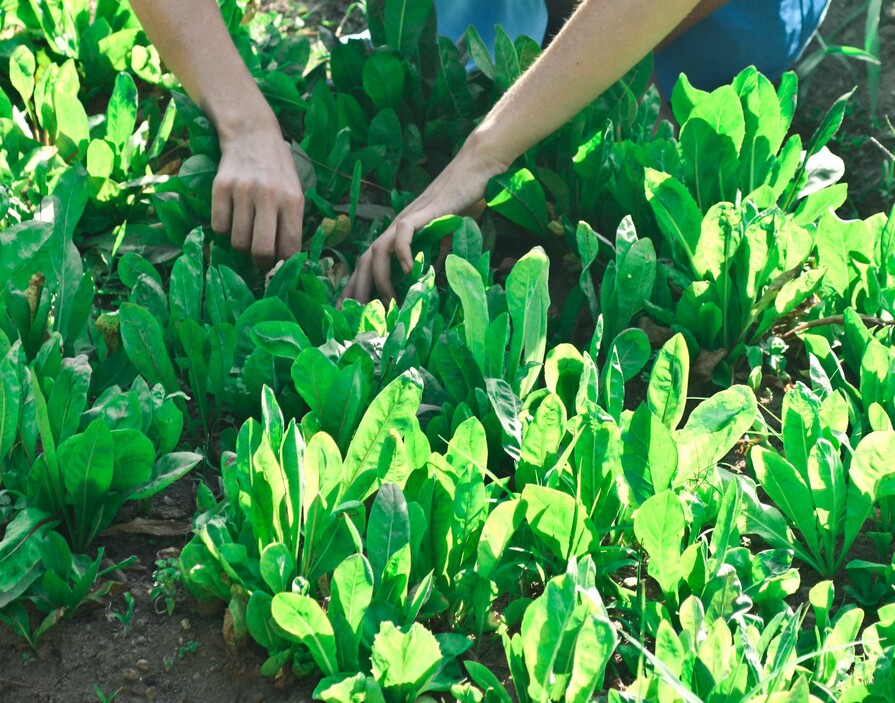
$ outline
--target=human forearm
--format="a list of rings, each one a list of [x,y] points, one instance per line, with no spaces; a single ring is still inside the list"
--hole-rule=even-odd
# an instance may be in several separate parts
[[[233,43],[226,28],[216,0],[131,0],[131,4],[146,32],[165,62],[178,77],[189,94],[209,117],[223,138],[250,127],[276,128],[275,118]]]
[[[515,83],[485,118],[470,138],[468,148],[482,152],[482,158],[508,166],[522,153],[566,122],[619,78],[675,28],[700,4],[698,0],[668,0],[659,4],[652,0],[584,0],[567,24],[538,61]]]

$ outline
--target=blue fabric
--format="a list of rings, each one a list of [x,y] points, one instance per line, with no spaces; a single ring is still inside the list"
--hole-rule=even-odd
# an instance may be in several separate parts
[[[656,56],[656,76],[663,94],[668,97],[680,73],[685,73],[695,87],[708,90],[730,82],[734,76],[749,65],[754,65],[771,79],[776,79],[797,60],[822,20],[830,0],[732,0],[682,35]],[[546,28],[548,14],[543,0],[435,0],[439,33],[457,41],[472,23],[493,53],[495,24],[500,24],[513,39],[523,34],[542,42]]]
[[[465,32],[470,24],[475,26],[493,56],[495,36],[495,25],[500,24],[513,40],[522,35],[528,36],[541,43],[545,34],[548,16],[544,0],[435,0],[438,23],[438,32],[456,42]]]
[[[774,81],[797,60],[823,19],[830,0],[732,0],[682,35],[656,56],[655,70],[660,89],[668,98],[680,74],[684,72],[693,85],[704,90],[709,90],[730,82],[735,75],[752,64]]]

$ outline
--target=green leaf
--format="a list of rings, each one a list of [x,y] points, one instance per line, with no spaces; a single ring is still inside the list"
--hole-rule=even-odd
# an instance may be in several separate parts
[[[187,473],[204,458],[200,455],[190,452],[174,452],[166,455],[157,460],[153,468],[151,478],[146,482],[129,493],[128,500],[139,500],[151,497],[162,491]]]
[[[641,505],[653,495],[669,489],[676,478],[678,466],[678,454],[671,432],[661,420],[643,403],[633,415],[624,435],[621,462],[624,477],[632,493],[631,497],[636,505]]]
[[[19,367],[16,363],[13,355],[9,355],[0,361],[0,462],[4,461],[13,447],[18,431],[22,400],[22,385]]]
[[[703,472],[721,460],[752,425],[758,413],[756,397],[747,386],[737,385],[720,392],[698,406],[691,414],[684,428],[674,433],[679,455],[678,465],[684,470],[678,477],[676,484],[687,479],[701,476]]]
[[[687,399],[689,375],[689,355],[684,337],[677,333],[672,339],[665,343],[659,353],[652,369],[647,392],[647,402],[650,409],[669,430],[675,430],[683,417]]]
[[[543,248],[536,247],[517,262],[508,276],[506,283],[507,306],[512,324],[512,332],[508,360],[507,376],[520,398],[524,399],[535,385],[546,353],[547,313],[550,303],[548,284],[549,261]]]
[[[483,374],[486,372],[486,355],[489,315],[484,285],[478,271],[467,261],[450,253],[445,260],[445,269],[450,287],[460,299],[463,310],[463,332],[465,341]]]
[[[331,582],[331,598],[328,613],[336,636],[342,669],[349,670],[358,666],[358,649],[360,645],[364,617],[372,599],[374,584],[374,576],[370,564],[362,554],[356,554],[349,557],[335,569]]]
[[[352,440],[344,461],[345,485],[351,485],[364,471],[377,468],[381,450],[386,439],[392,432],[401,438],[410,431],[418,409],[421,397],[421,382],[416,371],[406,371],[376,396],[365,413]]]
[[[89,538],[89,533],[94,516],[101,508],[105,496],[111,485],[114,471],[114,447],[111,433],[102,418],[92,422],[82,434],[76,435],[61,443],[58,448],[59,463],[65,488],[73,508],[77,533],[77,546],[84,547]]]
[[[568,688],[565,693],[565,700],[569,703],[590,703],[595,689],[602,689],[606,668],[615,649],[617,638],[613,624],[607,619],[592,614],[587,616],[577,634]]]
[[[115,144],[119,153],[124,152],[126,144],[133,133],[136,125],[138,98],[136,85],[129,72],[121,72],[116,77],[115,84],[109,104],[106,125],[106,138]]]
[[[403,56],[408,57],[419,51],[421,40],[433,9],[433,0],[385,0],[385,32],[388,45],[399,52]]]
[[[404,89],[405,71],[402,62],[392,54],[379,53],[373,55],[365,62],[363,70],[363,88],[377,109],[397,108],[400,104]]]
[[[374,639],[371,656],[372,673],[390,702],[395,703],[412,703],[418,695],[427,689],[431,680],[443,658],[438,642],[435,638],[425,627],[418,623],[414,623],[406,634],[397,629],[392,622],[384,621]]]
[[[22,98],[23,102],[27,105],[30,101],[34,91],[34,79],[36,68],[35,57],[26,45],[22,44],[14,49],[9,57],[9,80]]]
[[[528,169],[524,168],[514,172],[502,174],[493,178],[488,187],[487,203],[489,207],[518,225],[537,235],[543,235],[548,226],[548,215],[546,197],[541,186]]]
[[[508,383],[500,379],[488,378],[486,382],[487,395],[496,414],[504,433],[503,445],[506,452],[514,459],[518,460],[520,456],[520,448],[522,441],[522,423],[520,419],[521,403]]]
[[[677,586],[683,574],[681,559],[681,544],[687,523],[680,500],[676,494],[671,491],[665,491],[651,497],[638,509],[634,519],[634,533],[649,555],[648,572],[658,583],[665,594],[677,593]]]
[[[294,593],[279,593],[274,596],[271,608],[273,618],[280,627],[309,649],[314,660],[325,675],[332,676],[337,673],[338,667],[335,638],[331,623],[318,603],[308,596]]]
[[[396,552],[410,543],[410,524],[406,500],[400,488],[393,484],[384,484],[380,489],[371,507],[367,531],[367,553],[377,584],[381,581],[386,565]]]
[[[127,493],[137,486],[150,480],[155,459],[155,449],[151,440],[140,431],[126,428],[113,430],[112,435],[114,446],[114,471],[110,490]]]
[[[572,556],[580,556],[588,552],[596,538],[593,526],[587,518],[587,510],[571,496],[555,489],[529,484],[524,487],[521,498],[525,505],[525,517],[535,535],[542,540],[554,555],[564,562]]]
[[[522,622],[521,633],[525,662],[529,677],[528,694],[535,701],[552,700],[557,677],[564,680],[568,672],[564,670],[555,671],[557,664],[565,664],[561,654],[567,630],[573,626],[574,616],[577,601],[575,581],[570,574],[564,574],[548,582],[542,595],[527,607]]]
[[[488,516],[482,529],[479,539],[475,569],[481,578],[489,579],[500,560],[512,537],[520,526],[524,516],[524,510],[520,509],[522,502],[518,499],[511,499],[497,505]]]
[[[702,228],[702,215],[698,205],[684,186],[667,174],[646,167],[644,185],[647,199],[654,213],[660,230],[673,248],[679,247],[683,250],[694,274],[699,277],[705,275],[707,268],[699,251]]]
[[[164,342],[163,331],[157,320],[143,307],[127,302],[120,306],[120,333],[125,351],[137,369],[150,385],[161,383],[169,393],[179,391],[180,387]]]

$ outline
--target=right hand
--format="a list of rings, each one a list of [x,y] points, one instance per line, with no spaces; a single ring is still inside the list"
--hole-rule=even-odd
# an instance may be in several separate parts
[[[472,136],[465,146],[416,200],[406,207],[358,260],[354,271],[340,299],[353,298],[364,304],[371,299],[374,286],[384,300],[396,297],[391,280],[391,258],[395,255],[404,273],[409,273],[413,265],[411,245],[415,232],[428,224],[434,219],[447,215],[468,213],[483,199],[488,180],[506,170],[507,164],[487,156],[485,150],[476,146],[477,142]]]
[[[236,249],[251,254],[255,265],[261,268],[268,268],[277,260],[286,259],[301,250],[304,196],[288,144],[284,141],[275,120],[272,124],[262,123],[220,138],[222,157],[212,191],[212,229],[221,234],[230,233],[232,246]]]

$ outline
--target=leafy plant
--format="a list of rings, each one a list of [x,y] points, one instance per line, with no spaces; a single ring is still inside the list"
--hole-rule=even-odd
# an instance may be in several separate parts
[[[822,403],[801,383],[784,396],[782,440],[785,457],[770,448],[754,447],[749,455],[758,482],[777,507],[760,503],[752,485],[746,493],[746,532],[757,534],[774,546],[793,549],[797,557],[810,565],[823,576],[832,576],[838,571],[878,497],[880,480],[886,474],[887,456],[895,437],[892,431],[871,432],[852,448],[846,435],[848,424],[847,407],[839,393],[830,396]],[[791,536],[790,528],[798,529],[801,540]]]

